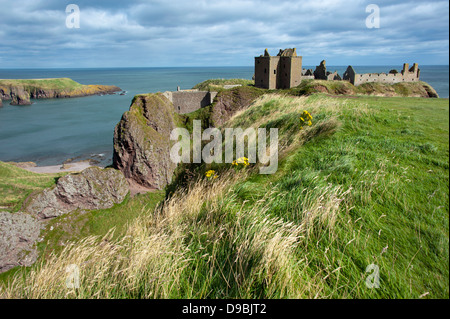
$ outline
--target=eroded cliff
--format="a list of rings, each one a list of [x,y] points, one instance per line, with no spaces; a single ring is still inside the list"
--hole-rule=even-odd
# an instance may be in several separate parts
[[[162,189],[171,181],[176,165],[170,159],[170,149],[171,145],[170,136],[171,131],[175,128],[175,115],[172,103],[161,93],[153,94],[138,95],[133,100],[129,111],[124,113],[121,120],[117,125],[114,134],[114,144],[113,163],[114,167],[122,171],[129,182],[132,189],[140,188],[149,189]]]

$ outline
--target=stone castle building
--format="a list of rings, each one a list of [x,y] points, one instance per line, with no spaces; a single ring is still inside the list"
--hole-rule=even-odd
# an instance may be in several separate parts
[[[291,88],[299,85],[302,78],[302,57],[297,55],[296,48],[290,49],[280,50],[277,56],[270,56],[266,48],[264,55],[255,58],[255,86],[258,87],[268,89],[282,89]]]
[[[280,50],[277,56],[271,56],[266,48],[263,56],[255,57],[255,73],[254,78],[256,87],[268,89],[285,89],[298,86],[304,79],[328,80],[336,81],[343,80],[351,82],[355,86],[365,83],[372,82],[377,82],[391,84],[402,82],[417,82],[420,78],[420,70],[415,62],[410,69],[409,64],[405,63],[401,72],[392,69],[389,73],[371,73],[357,74],[350,64],[342,77],[336,72],[329,72],[326,68],[326,63],[324,59],[316,68],[314,72],[312,69],[306,70],[302,70],[302,57],[297,55],[296,48],[290,49]]]

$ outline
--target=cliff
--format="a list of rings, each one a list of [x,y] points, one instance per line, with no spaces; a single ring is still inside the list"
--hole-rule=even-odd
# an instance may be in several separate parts
[[[170,137],[171,130],[176,127],[175,122],[175,117],[173,105],[163,94],[147,94],[135,96],[133,100],[129,111],[124,113],[121,120],[116,126],[114,134],[114,144],[113,163],[114,167],[122,171],[129,182],[133,192],[137,189],[162,189],[171,181],[176,165],[169,158],[171,144]]]
[[[61,78],[57,79],[43,79],[21,80],[0,80],[0,100],[11,100],[11,105],[30,105],[31,103],[30,99],[61,98],[66,98],[87,96],[101,94],[110,94],[121,90],[120,87],[107,85],[83,85],[68,78]]]

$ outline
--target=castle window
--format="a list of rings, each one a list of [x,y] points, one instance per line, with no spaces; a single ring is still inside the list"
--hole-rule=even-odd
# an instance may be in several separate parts
[[[275,73],[273,74],[276,74],[276,70],[272,71]]]
[[[265,67],[264,72],[265,73],[267,73],[267,69]]]

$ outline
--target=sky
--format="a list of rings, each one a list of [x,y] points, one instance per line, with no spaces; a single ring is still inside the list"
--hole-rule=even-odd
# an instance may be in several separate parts
[[[405,62],[431,65],[448,64],[449,56],[449,1],[332,0],[293,1],[239,0],[133,0],[129,1],[107,0],[46,0],[0,0],[0,68],[60,68],[129,67],[254,66],[254,57],[263,54],[266,47],[271,55],[277,55],[279,49],[296,47],[298,55],[303,55],[303,65],[318,65],[324,58],[328,65],[401,65]],[[375,4],[379,9],[379,28],[367,28],[367,18],[377,12],[365,10],[369,4]],[[79,28],[69,28],[75,21],[72,10],[66,13],[66,8],[70,3],[79,7]]]

